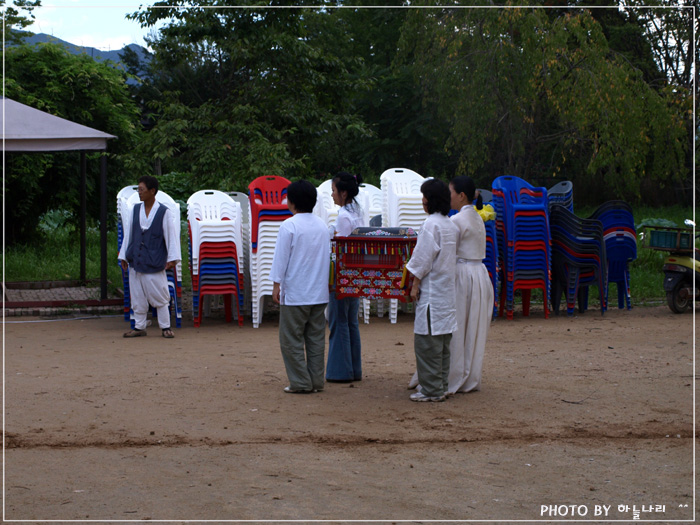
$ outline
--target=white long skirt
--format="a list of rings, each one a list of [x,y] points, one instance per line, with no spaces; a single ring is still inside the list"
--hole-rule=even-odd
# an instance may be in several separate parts
[[[480,389],[483,364],[488,332],[492,318],[494,305],[494,290],[486,268],[481,261],[470,261],[460,260],[456,266],[456,313],[458,328],[453,334],[450,345],[450,365],[447,393],[466,392]],[[407,388],[414,388],[418,386],[417,372],[414,374]]]
[[[458,327],[452,338],[450,345],[450,371],[448,377],[448,393],[467,392],[480,389],[483,364],[488,332],[492,318],[494,305],[494,290],[486,268],[481,261],[460,261],[456,266],[456,289],[457,293],[456,312]]]

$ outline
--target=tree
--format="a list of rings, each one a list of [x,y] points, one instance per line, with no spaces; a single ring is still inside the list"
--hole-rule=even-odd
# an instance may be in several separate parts
[[[346,144],[356,165],[367,175],[378,175],[388,168],[400,166],[410,168],[424,175],[439,175],[454,170],[454,159],[447,155],[443,147],[447,127],[430,106],[424,105],[420,86],[414,78],[410,65],[394,63],[399,47],[399,41],[408,10],[391,8],[380,9],[364,6],[376,6],[376,2],[368,0],[357,0],[342,3],[343,8],[331,12],[332,23],[324,25],[319,31],[325,35],[325,45],[344,60],[352,74],[369,82],[368,89],[356,92],[352,99],[352,106],[373,133]]]
[[[29,34],[24,29],[34,23],[33,9],[41,5],[40,0],[13,0],[11,5],[5,6],[7,0],[0,0],[0,8],[2,8],[2,12],[5,41],[10,44],[19,44],[23,38]]]
[[[149,102],[155,122],[139,150],[164,164],[164,171],[192,172],[200,186],[243,190],[252,178],[265,174],[284,174],[291,177],[307,177],[332,168],[331,164],[346,156],[344,143],[353,137],[365,135],[369,132],[348,105],[349,95],[363,88],[364,80],[350,77],[345,63],[319,45],[318,34],[309,30],[328,19],[328,13],[318,9],[275,9],[276,3],[268,8],[227,8],[224,1],[178,1],[157,2],[152,8],[130,15],[147,28],[162,20],[171,20],[150,43],[154,53],[150,71],[152,85],[158,95]]]
[[[72,55],[62,47],[52,44],[42,44],[35,46],[23,45],[5,48],[5,87],[7,96],[17,101],[52,114],[118,136],[109,143],[110,170],[109,189],[114,193],[133,177],[125,172],[125,161],[139,141],[138,109],[129,96],[123,73],[106,63],[100,63],[85,55]],[[8,164],[5,176],[5,200],[7,204],[8,238],[9,242],[25,240],[33,235],[40,215],[50,208],[76,209],[79,201],[78,188],[78,164],[75,154],[58,153],[33,155],[21,154],[8,154]],[[97,162],[88,162],[88,191],[93,192],[98,170]],[[99,199],[88,199],[88,213],[96,219],[99,215]]]
[[[551,20],[542,9],[446,9],[415,10],[404,28],[404,55],[414,61],[416,79],[420,79],[427,100],[449,124],[449,135],[446,146],[460,158],[458,172],[489,179],[506,173],[537,181],[562,176],[577,182],[579,190],[585,188],[632,200],[640,199],[642,182],[649,178],[661,187],[675,179],[682,170],[687,135],[683,125],[683,110],[666,90],[653,90],[644,80],[642,73],[618,54],[611,52],[600,25],[587,10],[568,10]]]

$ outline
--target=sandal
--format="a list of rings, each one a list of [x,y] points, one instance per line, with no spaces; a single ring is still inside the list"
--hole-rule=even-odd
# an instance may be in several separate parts
[[[123,337],[128,338],[138,337],[142,336],[146,336],[147,334],[146,330],[137,329],[133,329],[123,334]]]
[[[164,328],[166,329],[162,329],[162,336],[165,338],[174,338],[174,334],[170,328]]]

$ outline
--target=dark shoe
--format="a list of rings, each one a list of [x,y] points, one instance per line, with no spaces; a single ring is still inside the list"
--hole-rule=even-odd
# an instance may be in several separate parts
[[[146,336],[147,334],[146,330],[134,329],[123,334],[123,337],[128,338],[138,337],[142,336]]]
[[[174,334],[170,328],[164,328],[166,329],[162,329],[162,336],[165,338],[174,338]]]
[[[354,381],[354,379],[328,379],[327,377],[326,381],[332,383],[350,383]]]

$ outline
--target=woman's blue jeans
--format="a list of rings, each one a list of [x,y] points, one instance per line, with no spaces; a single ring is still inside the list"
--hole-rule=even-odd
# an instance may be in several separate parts
[[[362,376],[361,357],[361,345],[358,316],[360,299],[355,297],[336,299],[335,294],[331,293],[328,305],[329,311],[329,326],[330,330],[329,345],[326,374],[326,380],[344,381],[361,380]]]

